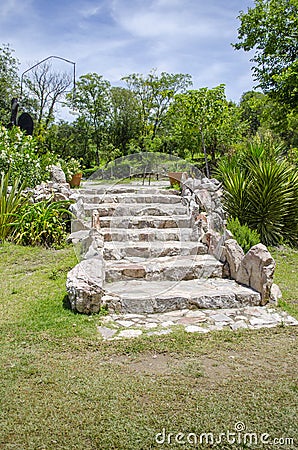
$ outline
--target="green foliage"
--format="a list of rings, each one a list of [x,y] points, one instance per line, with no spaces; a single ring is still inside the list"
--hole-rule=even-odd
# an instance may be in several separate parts
[[[225,94],[225,86],[222,84],[212,89],[204,88],[197,90],[191,90],[184,94],[177,95],[174,102],[171,106],[168,114],[171,125],[171,131],[175,138],[179,143],[181,148],[185,150],[185,154],[190,153],[192,160],[198,152],[202,151],[204,154],[207,177],[209,174],[209,156],[214,164],[216,157],[216,152],[224,153],[230,146],[241,138],[243,130],[240,119],[237,107],[227,101]]]
[[[82,167],[80,161],[72,157],[65,160],[61,159],[58,160],[58,162],[64,172],[65,173],[67,182],[71,182],[70,181],[74,174],[82,173]]]
[[[245,253],[253,246],[260,243],[260,235],[256,231],[251,229],[246,225],[241,225],[238,218],[234,219],[229,219],[227,224],[227,228],[231,231],[238,243],[242,248]]]
[[[114,147],[121,150],[122,155],[126,155],[128,151],[128,144],[131,140],[139,138],[142,128],[140,105],[134,93],[128,89],[117,87],[112,87],[110,90],[110,108],[108,130],[110,140]]]
[[[217,175],[223,183],[225,189],[224,198],[226,210],[230,217],[239,219],[241,225],[246,224],[260,234],[261,240],[265,245],[274,245],[284,241],[294,245],[298,244],[298,177],[295,169],[286,159],[282,158],[282,151],[281,147],[271,148],[265,145],[261,146],[251,145],[246,151],[229,159],[225,158],[219,163]]]
[[[172,186],[170,187],[173,189],[177,191],[181,192],[181,186],[179,182],[174,182]]]
[[[93,166],[93,167],[86,169],[83,170],[83,173],[84,177],[88,178],[90,176],[99,170],[101,168],[98,166]]]
[[[12,185],[9,187],[10,173],[8,172],[7,174],[1,173],[0,190],[0,239],[3,240],[7,239],[11,234],[13,230],[13,223],[15,219],[15,216],[20,209],[25,204],[26,200],[21,194],[22,186],[19,181],[20,180],[15,179]]]
[[[249,137],[254,136],[257,132],[262,134],[267,133],[271,133],[275,140],[278,139],[284,142],[288,147],[297,146],[298,144],[298,134],[297,130],[298,126],[298,116],[297,111],[292,110],[289,106],[274,99],[270,96],[256,91],[250,91],[243,94],[241,98],[239,108],[240,106],[241,119],[246,122],[249,128]]]
[[[252,60],[255,64],[253,71],[256,80],[258,80],[260,86],[265,92],[269,92],[286,104],[290,105],[294,108],[297,108],[298,93],[298,63],[297,58],[298,36],[297,32],[298,24],[298,5],[297,0],[255,0],[255,8],[249,8],[246,13],[241,12],[239,17],[241,24],[238,30],[238,42],[233,46],[237,49],[242,49],[247,52],[255,48],[255,54]]]
[[[67,209],[70,203],[69,201],[64,201],[52,202],[52,198],[48,200],[32,204],[27,204],[18,209],[14,224],[14,231],[13,238],[16,243],[24,245],[39,245],[47,247],[60,247],[65,244],[67,225],[71,212]]]
[[[18,67],[19,63],[17,59],[13,56],[13,51],[8,44],[4,44],[0,49],[0,119],[3,125],[7,125],[10,121],[11,107],[11,101],[13,97],[17,97],[19,90]]]
[[[69,96],[69,100],[72,106],[76,108],[80,115],[81,120],[81,124],[84,124],[85,131],[86,147],[90,147],[91,142],[94,146],[94,152],[97,166],[100,164],[100,153],[103,143],[106,138],[110,100],[109,95],[110,83],[101,76],[96,73],[89,73],[80,77],[76,84],[75,98],[72,92]]]
[[[9,130],[4,127],[0,127],[0,171],[6,173],[9,171],[10,177],[10,182],[17,179],[24,184],[24,186],[32,187],[49,178],[49,166],[55,162],[55,156],[49,153],[38,154],[36,142],[32,136],[28,136],[17,127],[14,127]]]
[[[298,148],[291,148],[288,154],[288,159],[292,164],[298,168]]]
[[[159,76],[154,68],[147,76],[141,74],[135,73],[122,78],[127,84],[130,91],[133,92],[138,103],[141,116],[142,127],[141,132],[141,140],[147,136],[155,138],[161,129],[168,109],[175,96],[179,93],[185,92],[188,87],[192,85],[191,76],[187,74],[170,74],[163,71]]]

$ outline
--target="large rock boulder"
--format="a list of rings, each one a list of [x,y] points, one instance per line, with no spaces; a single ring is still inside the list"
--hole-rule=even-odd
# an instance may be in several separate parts
[[[61,167],[56,165],[52,165],[50,168],[50,173],[51,181],[55,183],[66,183],[66,177],[64,172],[61,168]]]
[[[82,261],[73,268],[67,275],[66,287],[70,304],[73,311],[86,314],[98,313],[103,305],[102,300],[104,293],[103,286],[105,270],[104,269],[104,262],[102,257],[98,256],[97,258],[93,258]]]
[[[273,278],[275,267],[275,262],[266,246],[262,244],[257,244],[251,248],[243,258],[235,278],[237,282],[251,287],[261,294],[261,304],[264,305],[269,301],[271,288],[273,283]]]

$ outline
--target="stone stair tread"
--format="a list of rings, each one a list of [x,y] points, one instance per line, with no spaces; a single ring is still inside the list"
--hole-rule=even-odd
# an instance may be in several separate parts
[[[214,256],[207,254],[201,255],[191,255],[167,256],[155,258],[128,258],[118,261],[110,261],[106,262],[106,282],[111,282],[119,280],[132,279],[141,279],[165,280],[163,279],[174,280],[191,279],[201,277],[205,278],[212,277],[221,277],[223,270],[223,264],[217,260]]]
[[[84,210],[103,209],[116,209],[120,207],[134,209],[144,210],[149,209],[156,209],[165,210],[173,208],[180,209],[187,213],[187,207],[179,203],[173,204],[175,205],[170,205],[166,203],[128,203],[108,202],[102,203],[84,203]]]
[[[105,241],[121,241],[125,240],[132,241],[140,241],[151,242],[152,240],[161,241],[172,240],[170,241],[192,240],[190,236],[194,235],[194,239],[198,240],[198,238],[193,231],[191,227],[179,228],[162,228],[158,229],[150,227],[140,228],[120,228],[113,227],[112,229],[102,228],[101,233],[102,231]]]
[[[148,203],[150,202],[144,203],[141,202],[137,203],[130,203],[132,204],[125,202],[106,202],[96,203],[98,202],[93,203],[89,202],[91,203],[84,203],[84,207],[86,208],[99,207],[97,208],[104,207],[111,207],[115,206],[116,207],[121,205],[126,206],[132,206],[140,208],[148,208],[152,207],[156,208],[159,204],[161,208],[168,207],[172,209],[173,205],[166,203],[160,203],[162,204],[154,203]],[[182,203],[176,202],[178,203],[174,205],[183,207],[187,210],[186,206],[182,205]]]
[[[173,263],[178,266],[190,265],[196,262],[207,263],[215,263],[222,266],[222,263],[216,259],[213,255],[207,254],[200,254],[196,255],[182,255],[177,258],[177,256],[167,256],[155,258],[140,258],[128,257],[122,260],[116,261],[106,261],[106,269],[117,267],[127,266],[131,264],[133,265],[138,264],[146,265],[159,264],[159,265]]]
[[[87,182],[83,183],[82,182],[82,186],[78,192],[80,195],[82,194],[86,196],[101,195],[105,194],[106,195],[110,194],[114,195],[129,194],[138,194],[143,191],[144,193],[152,195],[175,195],[180,196],[180,192],[174,189],[165,189],[166,185],[163,187],[151,187],[147,185],[124,185],[118,184],[113,186],[113,185],[104,184],[102,185],[95,185],[92,183],[89,187]]]
[[[109,192],[107,193],[97,194],[93,193],[93,195],[85,195],[84,193],[77,195],[77,198],[81,198],[85,203],[95,203],[104,204],[108,203],[131,204],[154,204],[158,203],[171,205],[174,204],[181,204],[181,196],[179,195],[170,194],[166,195],[161,193],[157,194],[152,194],[148,193],[144,194],[129,193],[125,194],[114,194]]]
[[[143,241],[138,242],[132,241],[122,241],[112,242],[114,241],[109,242],[109,241],[105,243],[105,248],[125,248],[132,247],[136,248],[137,247],[143,249],[153,248],[178,247],[188,247],[192,248],[193,247],[198,246],[206,248],[206,245],[200,242],[188,241],[179,242],[181,241],[170,241],[168,240],[164,242],[162,241],[143,242]]]
[[[207,308],[211,309],[226,308],[230,308],[242,306],[254,306],[260,304],[260,294],[252,289],[237,283],[233,280],[217,278],[206,279],[184,280],[175,282],[171,281],[158,281],[134,280],[113,282],[106,285],[106,299],[108,304],[113,308],[122,312],[128,312],[137,313],[141,311],[147,313],[162,312],[186,308]]]
[[[136,242],[118,242],[116,243],[107,241],[104,246],[103,255],[106,260],[116,260],[123,259],[128,256],[151,258],[165,256],[186,255],[208,253],[205,245],[201,243],[193,241],[160,241],[144,242],[140,241]]]
[[[100,223],[102,228],[110,227],[112,228],[117,227],[124,228],[119,224],[128,224],[128,228],[138,224],[140,228],[148,228],[146,227],[155,228],[185,228],[190,224],[190,219],[188,215],[178,215],[170,214],[172,215],[158,216],[145,215],[143,216],[100,216]]]

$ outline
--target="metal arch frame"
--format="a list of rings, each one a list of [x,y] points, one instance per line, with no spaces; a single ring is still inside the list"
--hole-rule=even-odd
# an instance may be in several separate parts
[[[31,67],[24,71],[21,75],[21,89],[20,96],[22,99],[23,89],[23,82],[24,76],[25,74],[39,65],[52,58],[58,59],[64,61],[73,65],[73,82],[74,92],[75,94],[76,84],[76,63],[70,60],[66,59],[62,57],[56,56],[50,56],[35,64]]]

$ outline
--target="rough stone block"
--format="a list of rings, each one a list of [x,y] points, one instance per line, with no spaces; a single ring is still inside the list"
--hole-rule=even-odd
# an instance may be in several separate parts
[[[50,169],[50,171],[51,181],[55,183],[66,183],[66,178],[65,174],[61,168],[61,167],[54,165],[52,165]]]
[[[229,239],[225,241],[225,253],[226,259],[229,265],[231,278],[236,279],[240,266],[241,263],[244,257],[244,253],[242,249],[235,239]],[[247,284],[249,287],[249,284],[245,283],[242,284]]]
[[[243,258],[240,264],[235,278],[237,282],[244,284],[251,287],[261,294],[261,304],[264,305],[269,301],[271,288],[273,282],[273,278],[275,267],[275,262],[266,246],[262,244],[257,244],[251,248]]]
[[[102,298],[104,294],[103,286],[104,278],[104,263],[101,257],[81,261],[81,262],[74,267],[68,274],[66,283],[66,287],[71,307],[71,309],[80,313],[88,314],[97,313],[99,312],[102,305]]]

